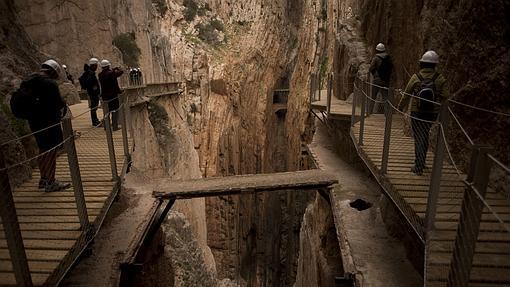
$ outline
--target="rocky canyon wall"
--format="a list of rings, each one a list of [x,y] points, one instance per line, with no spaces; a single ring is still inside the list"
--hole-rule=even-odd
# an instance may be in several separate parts
[[[223,1],[211,1],[211,8],[220,10],[217,15],[234,15],[224,20],[240,32],[232,38],[221,60],[222,65],[213,69],[210,95],[207,105],[202,108],[209,113],[203,114],[205,121],[201,150],[203,168],[207,176],[273,172],[300,169],[301,145],[311,139],[311,119],[308,114],[309,95],[308,82],[309,74],[318,68],[319,58],[325,43],[324,33],[318,31],[322,21],[322,3],[286,1],[281,2],[253,1],[242,3]],[[216,260],[219,277],[241,278],[250,286],[291,286],[296,277],[299,240],[297,233],[300,228],[304,211],[313,194],[295,192],[237,197],[222,197],[207,200],[208,226],[208,241]],[[287,112],[275,112],[273,105],[273,90],[290,89]]]
[[[0,108],[0,143],[10,142],[11,143],[0,146],[5,165],[9,166],[24,160],[32,156],[37,152],[35,146],[35,139],[29,138],[22,141],[11,141],[19,136],[29,132],[28,124],[24,121],[16,119],[12,114],[9,107],[10,93],[18,87],[22,78],[37,70],[44,56],[37,49],[25,31],[18,18],[13,0],[8,0],[0,2]],[[27,164],[9,170],[10,181],[11,185],[17,185],[31,176],[31,166]]]
[[[14,2],[21,22],[29,35],[41,51],[67,65],[76,78],[81,74],[83,65],[91,57],[104,58],[109,59],[115,66],[135,66],[141,67],[147,82],[159,82],[167,80],[173,77],[173,67],[171,61],[171,52],[168,40],[161,32],[160,22],[161,16],[155,8],[150,0],[137,1],[131,0],[83,1],[43,1],[22,0]],[[111,44],[120,36],[132,34],[136,44],[140,51],[140,56],[136,66],[132,61],[125,58],[119,49],[123,43],[116,45]]]

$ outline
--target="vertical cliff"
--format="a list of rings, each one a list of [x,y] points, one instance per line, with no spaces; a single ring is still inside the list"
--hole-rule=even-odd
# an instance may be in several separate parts
[[[88,1],[42,1],[20,0],[15,3],[20,20],[29,35],[40,50],[66,64],[74,75],[80,75],[84,64],[91,57],[106,58],[116,65],[141,67],[145,78],[149,82],[158,82],[166,80],[172,76],[171,52],[167,37],[161,33],[160,20],[163,15],[154,7],[151,0],[136,1],[128,0]],[[124,49],[123,43],[111,45],[123,35],[130,35],[140,50],[140,58],[125,57],[120,49]],[[124,36],[124,41],[129,38]]]

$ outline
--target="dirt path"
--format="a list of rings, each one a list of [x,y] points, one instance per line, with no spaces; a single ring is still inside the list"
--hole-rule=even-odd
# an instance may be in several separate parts
[[[365,174],[343,161],[335,151],[333,141],[329,136],[325,127],[319,123],[314,139],[310,147],[317,158],[321,168],[337,176],[340,183],[334,190],[332,194],[332,206],[335,217],[335,222],[339,239],[343,241],[343,252],[348,251],[352,259],[351,263],[357,272],[356,278],[362,282],[363,286],[376,286],[413,287],[423,285],[421,277],[407,259],[404,248],[401,242],[388,234],[382,220],[379,205],[381,194],[378,185]],[[349,204],[357,199],[362,199],[372,204],[372,207],[362,211],[352,208]]]

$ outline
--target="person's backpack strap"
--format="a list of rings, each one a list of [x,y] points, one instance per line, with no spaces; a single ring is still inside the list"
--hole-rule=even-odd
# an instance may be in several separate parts
[[[419,73],[416,73],[417,76],[420,81],[421,82],[425,81],[424,80],[423,76],[418,72]]]
[[[433,81],[431,82],[434,82],[435,84],[435,82],[439,76],[439,73],[436,72],[433,76],[431,80]]]

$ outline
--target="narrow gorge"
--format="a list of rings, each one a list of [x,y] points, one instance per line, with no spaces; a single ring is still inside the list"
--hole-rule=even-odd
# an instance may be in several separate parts
[[[103,238],[119,238],[116,244],[97,243],[96,250],[105,250],[104,258],[97,254],[82,260],[63,282],[62,286],[113,286],[119,255],[137,229],[125,214],[140,217],[150,207],[152,191],[173,181],[227,176],[295,171],[320,168],[310,147],[316,145],[319,130],[333,138],[331,146],[354,170],[340,186],[355,194],[357,186],[372,184],[370,198],[375,206],[368,220],[383,221],[379,205],[385,204],[363,164],[356,157],[349,134],[349,123],[338,126],[323,125],[310,111],[313,75],[320,75],[325,87],[330,74],[334,83],[331,95],[336,99],[352,101],[355,77],[367,78],[374,45],[386,42],[396,67],[390,86],[403,88],[409,77],[417,68],[417,61],[424,51],[434,48],[441,56],[442,66],[454,99],[505,112],[510,111],[508,97],[498,91],[508,91],[506,76],[510,71],[508,16],[510,12],[508,1],[498,0],[488,2],[441,0],[393,1],[373,0],[245,0],[91,0],[87,1],[55,0],[4,0],[0,5],[0,88],[2,95],[0,138],[3,142],[28,133],[28,127],[14,118],[8,107],[8,99],[24,77],[37,70],[40,63],[50,57],[66,64],[77,79],[89,57],[107,59],[126,70],[140,67],[145,83],[176,83],[176,91],[170,96],[146,97],[137,93],[124,75],[120,81],[135,104],[130,109],[134,147],[130,170],[123,185],[118,205],[107,220]],[[211,197],[178,201],[172,208],[146,255],[146,263],[126,286],[335,286],[335,277],[345,276],[345,244],[337,233],[338,216],[330,196],[314,191],[289,191]],[[494,134],[489,140],[497,147],[497,154],[509,161],[508,135],[494,132],[510,123],[507,118],[492,119],[466,110],[461,119],[479,139]],[[29,138],[2,150],[7,163],[25,160],[35,154],[35,141]],[[10,174],[17,185],[30,177],[35,167],[21,167]],[[411,270],[408,281],[399,286],[413,286],[420,271]],[[84,278],[83,273],[97,271],[101,266],[107,275]],[[388,236],[398,249],[397,257],[406,253],[398,240]],[[351,187],[351,175],[361,179]],[[77,88],[68,97],[79,97]],[[467,17],[476,11],[477,17]]]

